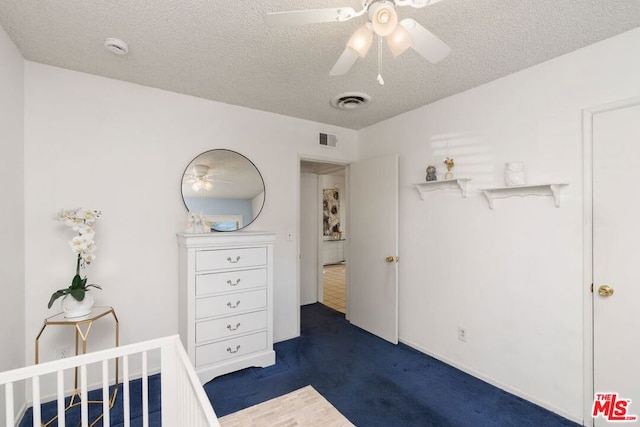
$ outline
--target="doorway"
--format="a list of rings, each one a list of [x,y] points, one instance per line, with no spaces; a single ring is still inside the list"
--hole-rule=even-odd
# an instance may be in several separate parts
[[[337,164],[302,160],[300,164],[301,179],[300,234],[300,304],[304,305],[319,302],[335,310],[347,314],[347,252],[348,232],[346,221],[348,208],[347,193],[346,166]]]
[[[394,344],[398,342],[398,156],[394,153],[350,163],[348,167],[332,165],[345,171],[344,198],[347,222],[342,228],[329,224],[331,232],[338,230],[338,237],[342,237],[346,267],[346,319],[355,325]],[[301,162],[300,195],[299,300],[301,305],[319,301],[324,298],[321,266],[325,263],[320,246],[326,242],[320,207],[323,203],[319,195],[323,193],[323,186],[318,174],[306,168],[306,162]],[[319,167],[312,162],[312,167]]]

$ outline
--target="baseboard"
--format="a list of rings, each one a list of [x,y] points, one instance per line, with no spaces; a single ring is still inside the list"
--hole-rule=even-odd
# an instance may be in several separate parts
[[[535,404],[559,415],[567,419],[584,426],[583,419],[567,412],[548,403],[537,399],[518,389],[511,387],[481,373],[475,371],[466,366],[449,359],[439,354],[422,347],[406,339],[400,338],[399,341],[408,346],[423,353],[479,379],[505,391]]]
[[[32,405],[26,401],[25,403],[23,403],[15,418],[15,427],[18,427],[22,421],[27,409]]]
[[[274,337],[274,344],[277,343],[286,341],[292,339],[300,337],[300,335],[299,333],[286,337],[281,337],[277,338],[277,341]]]

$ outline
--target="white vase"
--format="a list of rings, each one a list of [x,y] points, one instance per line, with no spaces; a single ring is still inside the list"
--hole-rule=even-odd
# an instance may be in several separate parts
[[[525,174],[524,167],[523,163],[519,162],[511,162],[505,164],[505,171],[504,173],[506,186],[521,186],[526,184]]]
[[[81,317],[90,314],[92,308],[94,304],[94,300],[90,293],[86,292],[83,300],[81,301],[76,300],[72,295],[66,295],[62,298],[61,303],[65,318],[72,318]]]

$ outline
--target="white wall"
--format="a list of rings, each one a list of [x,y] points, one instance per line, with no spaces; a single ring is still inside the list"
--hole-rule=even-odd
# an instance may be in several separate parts
[[[635,30],[359,131],[359,148],[362,159],[398,151],[400,158],[400,334],[402,341],[576,420],[582,420],[583,363],[583,296],[588,284],[583,281],[581,109],[640,95],[640,29]],[[563,192],[562,207],[557,209],[549,198],[519,198],[496,201],[495,210],[489,210],[487,202],[476,190],[483,186],[503,186],[503,163],[516,160],[525,162],[529,182],[567,182],[571,185]],[[411,184],[424,181],[426,165],[435,164],[440,172],[444,170],[443,159],[448,156],[455,158],[455,176],[472,178],[469,198],[463,199],[459,191],[452,190],[429,193],[423,202]],[[458,325],[467,329],[467,343],[457,340]]]
[[[0,28],[0,192],[2,196],[2,207],[0,211],[0,283],[2,289],[2,298],[0,298],[0,309],[2,325],[0,329],[0,340],[3,344],[0,353],[0,371],[12,369],[23,365],[25,342],[24,243],[24,123],[23,119],[24,103],[24,60],[1,26]],[[17,390],[16,395],[17,405],[22,404],[21,393]],[[4,403],[0,410],[0,419],[4,419]],[[2,390],[0,397],[4,401]]]
[[[34,63],[26,62],[25,120],[26,132],[26,291],[29,304],[26,309],[26,328],[30,337],[37,331],[43,319],[56,311],[46,308],[50,293],[66,286],[73,275],[74,259],[68,247],[69,231],[51,219],[52,213],[61,208],[78,206],[102,210],[103,214],[96,226],[97,258],[86,271],[90,280],[103,285],[103,290],[94,293],[97,305],[113,305],[121,321],[121,343],[129,343],[178,332],[178,257],[175,233],[183,230],[187,215],[180,194],[180,180],[185,167],[197,154],[215,148],[228,148],[247,156],[260,170],[266,185],[266,202],[261,215],[248,229],[276,231],[274,282],[275,286],[275,341],[298,336],[297,236],[299,201],[299,156],[326,157],[328,152],[317,145],[318,131],[340,134],[341,146],[330,153],[333,160],[347,162],[356,158],[356,132],[349,130],[228,105]],[[111,324],[97,322],[93,331],[96,346],[111,344]],[[43,340],[42,347],[51,353],[71,333],[53,330]],[[31,340],[26,345],[28,362],[33,361]],[[285,240],[287,230],[295,233],[292,241]]]

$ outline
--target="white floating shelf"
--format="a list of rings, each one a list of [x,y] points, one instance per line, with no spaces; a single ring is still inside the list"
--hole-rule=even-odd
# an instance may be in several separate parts
[[[513,197],[523,197],[532,195],[537,196],[552,196],[554,199],[556,207],[560,207],[561,203],[560,196],[560,192],[561,188],[568,185],[567,183],[560,183],[558,184],[535,184],[519,186],[504,187],[488,188],[480,189],[487,198],[490,208],[494,209],[494,200],[497,199]]]
[[[419,193],[422,200],[425,200],[425,193],[438,190],[451,189],[459,189],[462,193],[462,197],[467,197],[467,183],[472,179],[468,178],[459,178],[455,179],[436,181],[431,181],[420,183],[414,184],[414,185]]]

